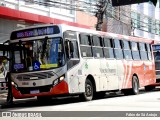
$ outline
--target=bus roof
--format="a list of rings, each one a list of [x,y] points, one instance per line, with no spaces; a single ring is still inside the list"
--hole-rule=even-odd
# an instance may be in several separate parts
[[[75,31],[83,33],[94,34],[100,35],[112,38],[123,39],[140,42],[152,43],[151,44],[157,43],[157,40],[144,38],[142,37],[130,36],[118,34],[106,32],[98,31],[91,29],[77,27],[71,26],[64,24],[43,24],[41,25],[37,25],[31,26],[24,28],[17,29],[13,31],[13,32],[30,29],[38,27],[47,27],[56,25],[59,26],[59,27],[62,31],[63,32],[67,30]]]

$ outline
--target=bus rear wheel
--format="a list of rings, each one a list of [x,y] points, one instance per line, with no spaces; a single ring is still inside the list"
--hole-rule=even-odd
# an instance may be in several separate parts
[[[85,92],[84,93],[79,95],[80,99],[84,101],[91,101],[93,98],[93,86],[92,82],[88,79],[86,79],[85,86]]]
[[[125,89],[121,91],[126,95],[134,95],[139,94],[139,81],[137,77],[138,76],[133,76],[132,79],[132,88],[130,89]]]
[[[131,94],[134,95],[139,94],[139,81],[137,77],[138,76],[133,76],[132,79],[132,90]]]

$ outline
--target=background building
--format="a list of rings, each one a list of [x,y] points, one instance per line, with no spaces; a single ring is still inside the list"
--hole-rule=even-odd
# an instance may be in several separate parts
[[[131,7],[132,11],[131,14],[132,18],[133,30],[132,35],[136,36],[140,36],[148,38],[160,40],[160,8],[159,3],[160,5],[159,0],[156,6],[156,7],[151,3],[150,2],[138,4],[133,4]]]
[[[4,41],[9,39],[9,36],[12,30],[19,28],[37,24],[50,23],[63,23],[71,25],[83,27],[87,28],[91,28],[89,26],[81,24],[76,23],[76,12],[77,6],[76,8],[74,0],[53,0],[50,3],[46,4],[45,0],[0,0],[0,43],[4,42]]]
[[[124,6],[112,7],[112,6],[109,2],[106,9],[105,21],[104,19],[103,27],[104,25],[106,25],[106,29],[104,26],[103,29],[103,31],[111,32],[119,34],[130,35],[131,35],[131,13],[130,15],[131,11],[131,6],[129,5]]]
[[[160,40],[160,5],[159,0],[156,7],[150,2],[147,2],[139,4],[126,5],[122,6],[114,7],[109,3],[107,6],[106,13],[103,25],[103,31],[111,32],[120,34],[129,35],[147,38],[153,39]]]

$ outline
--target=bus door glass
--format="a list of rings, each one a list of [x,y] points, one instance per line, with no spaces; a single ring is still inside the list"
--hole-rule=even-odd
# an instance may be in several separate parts
[[[67,68],[69,69],[79,63],[79,53],[78,48],[77,37],[77,33],[72,31],[66,31],[65,33],[64,31],[65,44],[66,42],[65,47],[67,62]]]

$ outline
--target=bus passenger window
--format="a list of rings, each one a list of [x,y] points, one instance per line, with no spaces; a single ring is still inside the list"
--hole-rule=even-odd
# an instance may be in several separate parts
[[[94,57],[98,58],[102,58],[103,57],[103,53],[102,42],[102,38],[98,36],[94,35],[93,35],[92,39],[93,37],[93,50],[92,48]]]
[[[146,48],[145,50],[145,44],[143,43],[139,43],[140,53],[141,59],[144,60],[148,60]]]
[[[116,39],[114,41],[114,49],[115,57],[118,59],[123,59],[124,58],[123,55],[122,49],[120,44],[120,40]]]
[[[114,52],[113,45],[113,40],[110,38],[104,38],[104,54],[105,58],[114,58],[114,53],[113,50]]]
[[[131,52],[129,44],[129,41],[125,40],[121,41],[122,44],[123,42],[123,48],[124,58],[127,60],[131,60],[132,58]]]
[[[152,57],[151,46],[150,44],[147,44],[147,46],[148,58],[150,60],[152,60]]]
[[[80,48],[82,57],[92,57],[92,53],[91,44],[91,40],[90,35],[85,34],[81,34],[79,35],[80,39]]]
[[[137,44],[139,43],[135,42],[131,42],[131,44],[132,56],[134,60],[140,60],[140,56],[138,48],[138,45]]]
[[[80,44],[87,45],[91,45],[90,35],[84,34],[80,34]]]

